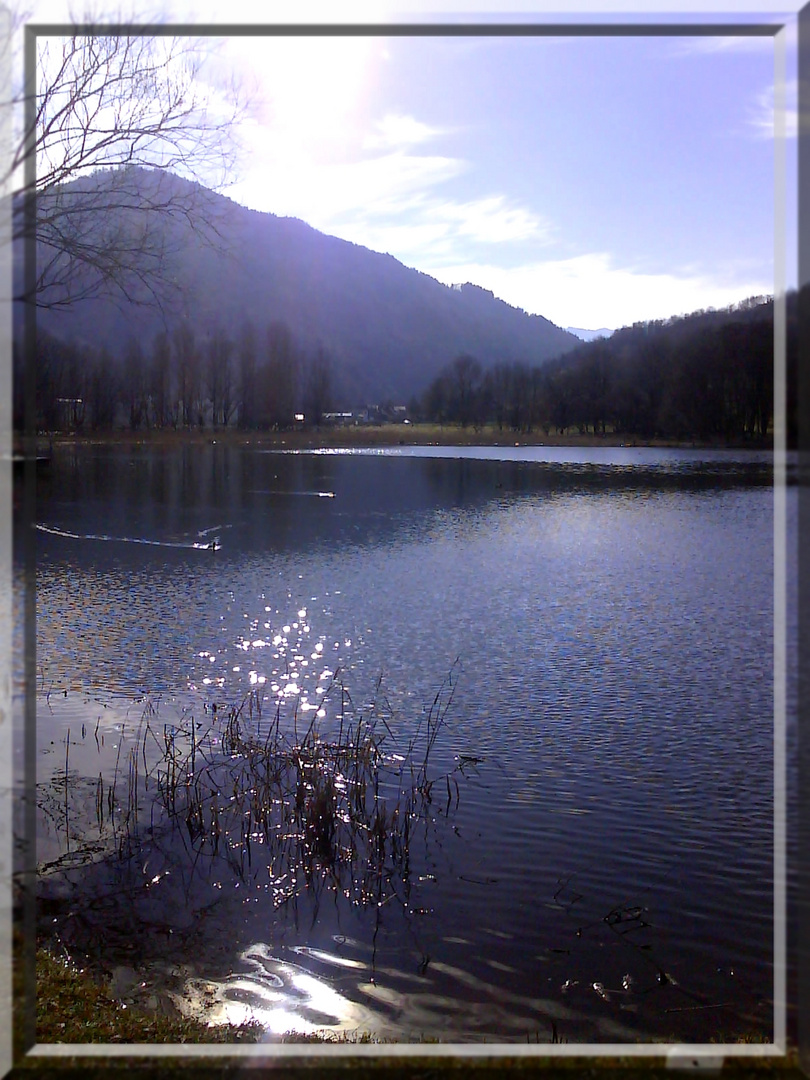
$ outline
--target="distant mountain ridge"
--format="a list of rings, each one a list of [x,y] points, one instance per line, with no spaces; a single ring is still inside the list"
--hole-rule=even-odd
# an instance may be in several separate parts
[[[332,357],[336,402],[349,405],[389,399],[404,401],[422,392],[442,367],[463,352],[475,356],[485,368],[501,362],[521,361],[534,365],[562,355],[579,345],[579,339],[541,316],[527,314],[473,284],[447,286],[391,257],[317,231],[302,221],[246,209],[224,197],[172,176],[134,168],[129,175],[146,190],[158,182],[194,188],[222,239],[215,247],[204,242],[182,216],[166,221],[171,277],[176,284],[163,309],[102,298],[86,299],[63,310],[42,310],[38,316],[39,327],[55,336],[122,355],[130,338],[138,339],[148,348],[155,334],[185,321],[202,338],[219,328],[236,340],[245,323],[253,323],[261,341],[265,326],[274,321],[286,322],[298,347],[310,354],[320,346]]]
[[[602,328],[595,330],[581,328],[569,326],[566,330],[581,340],[588,342],[601,338],[608,338],[616,331],[606,328]]]

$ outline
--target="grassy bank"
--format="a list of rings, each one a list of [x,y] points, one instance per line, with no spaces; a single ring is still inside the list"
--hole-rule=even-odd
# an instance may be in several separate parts
[[[478,430],[470,427],[421,423],[295,429],[278,432],[247,432],[234,429],[148,430],[133,432],[124,429],[104,434],[54,434],[50,439],[54,446],[77,444],[98,445],[171,447],[218,444],[287,450],[322,448],[353,448],[426,445],[441,446],[539,446],[570,447],[643,446],[679,448],[705,447],[726,448],[729,444],[657,439],[643,441],[624,434],[545,434],[541,431],[518,433],[488,425]],[[743,444],[751,448],[770,448],[770,442],[766,445]]]
[[[105,981],[73,963],[58,958],[45,949],[39,948],[36,957],[37,979],[36,1023],[38,1041],[69,1043],[240,1043],[257,1041],[262,1029],[256,1025],[210,1027],[204,1023],[177,1015],[161,1015],[147,1009],[125,1004],[113,995]]]
[[[674,1075],[662,1059],[638,1058],[534,1058],[451,1059],[424,1057],[410,1059],[329,1057],[329,1041],[368,1042],[367,1037],[357,1036],[339,1040],[289,1036],[281,1041],[302,1042],[312,1045],[312,1054],[302,1059],[273,1059],[273,1047],[268,1047],[268,1060],[235,1057],[214,1062],[191,1058],[110,1058],[103,1062],[81,1057],[58,1059],[23,1058],[10,1076],[99,1077],[126,1071],[142,1078],[194,1071],[197,1080],[215,1080],[248,1068],[271,1069],[276,1080],[316,1076],[372,1075],[397,1080],[447,1076],[484,1077],[507,1075],[535,1075],[548,1080],[555,1076],[587,1075],[597,1080],[614,1080],[652,1076],[667,1080]],[[156,1016],[132,1007],[126,1008],[110,994],[104,982],[40,949],[37,953],[37,1042],[169,1044],[216,1043],[244,1044],[256,1042],[262,1031],[256,1026],[210,1028],[189,1019]],[[783,1059],[726,1059],[722,1073],[740,1077],[776,1072],[783,1077],[802,1078],[795,1051]]]

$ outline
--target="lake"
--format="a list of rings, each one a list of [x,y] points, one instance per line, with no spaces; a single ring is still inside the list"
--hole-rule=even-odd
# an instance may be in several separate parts
[[[56,938],[109,971],[123,999],[201,1012],[213,1021],[256,1016],[271,1040],[286,1031],[351,1030],[400,1039],[603,1042],[773,1037],[773,468],[769,453],[629,448],[411,448],[283,453],[216,444],[171,450],[61,447],[37,492],[38,854],[43,915]]]

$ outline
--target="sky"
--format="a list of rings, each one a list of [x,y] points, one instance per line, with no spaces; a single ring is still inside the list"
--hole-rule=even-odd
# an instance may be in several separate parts
[[[564,326],[610,327],[728,303],[774,290],[773,41],[737,39],[718,47],[699,38],[517,38],[259,39],[231,44],[249,70],[261,71],[265,103],[246,134],[251,157],[245,175],[226,192],[242,205],[304,220],[320,230],[386,253],[449,284],[471,280],[512,304]]]
[[[243,150],[238,171],[222,193],[252,209],[299,218],[325,232],[385,253],[448,284],[472,281],[513,305],[564,326],[608,328],[734,303],[749,296],[774,293],[774,46],[772,38],[619,37],[257,37],[227,39],[218,52],[218,65],[237,72],[250,93],[251,108],[238,133]],[[239,20],[268,22],[268,6],[239,8]],[[795,112],[786,114],[788,166],[795,155]],[[384,22],[391,15],[367,4],[360,17]],[[795,195],[788,188],[788,237],[793,237]],[[788,104],[795,98],[795,75],[788,57]],[[796,255],[790,240],[788,278]],[[466,21],[485,22],[488,16],[479,12]]]

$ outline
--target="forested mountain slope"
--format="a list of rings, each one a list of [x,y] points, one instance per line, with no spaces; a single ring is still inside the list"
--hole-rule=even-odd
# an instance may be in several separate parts
[[[39,313],[39,326],[44,332],[87,349],[109,351],[113,357],[123,357],[130,339],[138,340],[146,351],[162,329],[172,334],[181,323],[203,343],[218,331],[235,343],[248,323],[261,341],[269,323],[284,323],[302,356],[324,351],[331,361],[335,403],[348,406],[388,399],[404,401],[423,391],[441,367],[463,352],[474,354],[485,367],[500,362],[542,363],[579,345],[577,338],[540,316],[528,315],[474,286],[448,287],[388,256],[319,232],[300,220],[247,210],[224,197],[196,187],[196,206],[212,226],[205,239],[183,215],[165,216],[165,245],[160,261],[158,305],[96,297]],[[129,171],[129,186],[141,184],[146,199],[157,184],[178,186],[184,196],[195,186],[172,176],[134,169]],[[90,227],[114,235],[121,221],[136,219],[131,210],[118,208],[95,213]],[[76,183],[104,185],[104,174]],[[134,289],[141,299],[150,299],[143,289]]]

